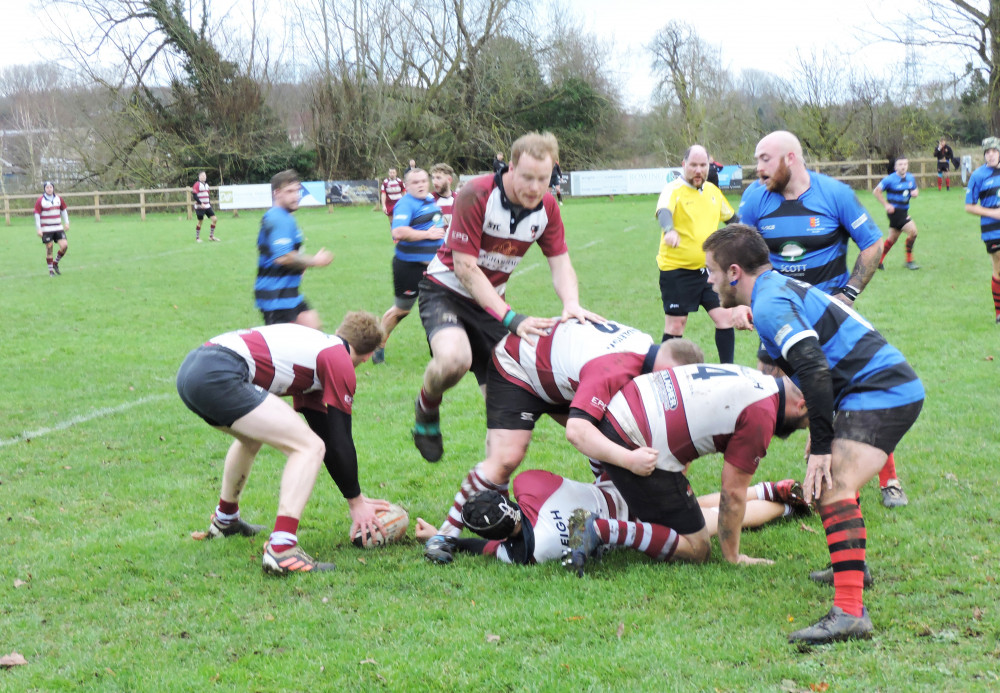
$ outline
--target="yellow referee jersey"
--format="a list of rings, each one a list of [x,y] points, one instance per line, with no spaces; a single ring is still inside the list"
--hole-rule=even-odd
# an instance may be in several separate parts
[[[674,248],[665,245],[662,232],[657,259],[658,268],[664,271],[678,269],[702,269],[705,265],[705,255],[701,244],[718,228],[720,223],[729,219],[734,215],[734,211],[719,188],[706,181],[701,190],[695,189],[679,176],[665,186],[658,199],[656,213],[665,208],[673,215],[673,228],[678,232],[680,239],[678,247]]]

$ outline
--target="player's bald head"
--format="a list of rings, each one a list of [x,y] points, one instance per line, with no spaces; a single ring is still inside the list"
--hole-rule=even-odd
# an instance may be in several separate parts
[[[797,160],[801,161],[803,156],[801,144],[797,137],[793,133],[786,131],[776,131],[767,135],[761,139],[757,146],[757,151],[766,150],[773,156],[784,157],[789,154],[793,154]]]

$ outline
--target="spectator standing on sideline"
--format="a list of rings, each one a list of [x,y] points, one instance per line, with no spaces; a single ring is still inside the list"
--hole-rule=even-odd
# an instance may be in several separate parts
[[[441,245],[446,230],[444,217],[433,196],[429,194],[429,183],[427,171],[414,167],[405,175],[406,193],[395,206],[392,222],[392,238],[395,245],[392,263],[395,302],[381,317],[381,328],[384,336],[373,357],[373,364],[384,363],[386,342],[398,323],[409,314],[418,296],[418,287],[428,265]]]
[[[946,190],[950,191],[950,168],[954,160],[957,168],[957,162],[952,149],[947,143],[946,138],[942,137],[934,151],[934,155],[937,160],[938,191],[941,191],[942,181],[945,183]]]
[[[397,168],[389,168],[388,175],[382,182],[380,190],[381,203],[383,211],[390,220],[390,226],[395,205],[405,192],[405,187],[403,181],[397,177]]]
[[[917,235],[917,227],[908,214],[910,200],[918,196],[919,192],[914,176],[908,172],[908,161],[904,156],[896,160],[894,164],[894,172],[885,177],[873,190],[873,195],[886,210],[889,224],[889,236],[885,242],[878,269],[884,269],[885,257],[898,239],[901,233],[906,233],[905,252],[905,268],[916,271],[920,268],[913,259],[913,249]]]
[[[723,164],[715,160],[709,155],[709,165],[707,177],[707,181],[718,187],[719,185],[719,173],[723,167]]]
[[[404,183],[408,173],[412,170],[416,168],[416,163],[414,159],[410,159],[407,168],[404,170],[403,175]]]
[[[299,522],[322,461],[347,501],[351,518],[350,537],[359,532],[386,533],[375,511],[388,509],[387,501],[367,499],[360,491],[356,451],[351,432],[351,414],[356,385],[355,368],[368,359],[381,338],[376,316],[364,312],[348,313],[333,336],[298,325],[281,324],[218,335],[188,354],[177,375],[177,390],[185,405],[213,427],[235,438],[226,455],[218,505],[210,520],[207,538],[256,535],[264,527],[247,523],[240,518],[239,500],[260,447],[266,443],[287,455],[279,492],[279,502],[274,529],[264,547],[262,563],[264,572],[271,575],[332,570],[335,565],[316,561],[299,547],[297,535]],[[283,395],[293,397],[294,409],[279,398]]]
[[[289,169],[276,174],[271,181],[273,206],[263,215],[257,243],[259,256],[255,290],[256,305],[263,315],[265,324],[294,323],[319,330],[321,325],[318,312],[310,307],[299,291],[303,273],[307,268],[327,266],[333,261],[333,254],[322,247],[314,256],[300,252],[305,238],[291,213],[298,209],[301,185],[297,172]]]
[[[561,168],[558,161],[554,161],[550,184],[551,192],[557,199],[560,206],[562,206],[563,202],[561,189],[562,175]]]
[[[826,534],[835,593],[833,607],[818,623],[790,634],[791,642],[817,644],[871,636],[872,624],[863,603],[866,531],[857,496],[862,486],[885,466],[888,456],[917,419],[924,401],[924,386],[901,353],[857,313],[810,284],[783,275],[772,268],[768,246],[754,227],[734,223],[714,233],[704,244],[707,268],[724,307],[747,306],[765,349],[802,390],[808,409],[810,443],[807,452],[807,469],[803,486],[806,501],[816,498]]]
[[[494,173],[500,173],[507,164],[505,160],[504,154],[501,152],[497,152],[493,161],[492,166]]]
[[[966,197],[965,210],[969,213],[980,217],[981,237],[992,262],[991,289],[995,312],[996,323],[1000,326],[1000,197],[997,192],[1000,188],[1000,137],[988,137],[982,142],[985,164],[972,173],[969,180]]]
[[[210,198],[209,193],[211,187],[206,183],[207,175],[205,171],[201,171],[198,175],[198,179],[192,186],[192,191],[195,197],[195,211],[197,219],[196,230],[196,242],[201,242],[200,235],[203,218],[208,217],[210,222],[210,232],[209,241],[216,241],[220,240],[214,234],[217,223],[217,219],[210,202]]]
[[[715,339],[720,363],[734,362],[735,340],[731,310],[720,307],[719,298],[708,281],[702,242],[719,227],[719,223],[737,220],[736,214],[720,190],[706,180],[709,159],[705,147],[695,144],[686,151],[682,163],[682,175],[667,183],[660,195],[656,207],[656,216],[661,228],[661,237],[657,257],[660,290],[665,319],[662,341],[682,337],[689,314],[703,306],[716,326]]]
[[[43,195],[36,200],[34,211],[37,233],[46,248],[46,259],[50,278],[61,274],[59,263],[66,254],[68,247],[68,241],[66,235],[69,229],[69,220],[66,202],[63,198],[55,193],[54,185],[50,180],[43,183]],[[57,256],[53,257],[53,243],[58,243],[59,249]]]
[[[848,186],[823,174],[807,170],[799,140],[789,131],[776,131],[764,137],[755,148],[758,179],[745,190],[738,210],[742,221],[756,228],[768,246],[772,266],[782,274],[809,283],[851,307],[874,275],[882,256],[883,245],[881,232]],[[893,455],[890,450],[884,469],[878,474],[883,506],[888,507],[906,506],[909,502],[897,476]],[[764,348],[758,351],[759,368],[775,374],[779,371]],[[847,270],[847,246],[850,239],[858,246],[859,253],[851,274]],[[742,308],[734,311],[734,325],[742,330],[752,328]]]
[[[481,176],[466,184],[456,201],[450,231],[419,285],[419,311],[432,353],[415,405],[414,444],[426,460],[436,463],[444,453],[439,410],[444,393],[458,383],[471,368],[482,390],[486,387],[486,369],[495,345],[508,331],[532,342],[559,320],[526,316],[513,310],[504,298],[508,279],[532,244],[536,242],[548,261],[555,291],[563,305],[562,320],[603,321],[601,317],[580,307],[576,273],[571,263],[558,204],[547,192],[553,163],[558,157],[558,142],[551,133],[528,133],[514,142],[510,166],[497,174]]]

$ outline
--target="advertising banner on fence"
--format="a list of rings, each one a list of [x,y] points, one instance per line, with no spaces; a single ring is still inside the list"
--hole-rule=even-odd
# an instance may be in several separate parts
[[[655,194],[660,192],[665,184],[681,173],[680,168],[658,168],[652,169],[589,171],[575,171],[570,174],[572,196],[591,196],[625,194]]]
[[[221,210],[258,209],[265,209],[271,207],[272,203],[270,184],[256,184],[254,185],[219,186],[219,206]]]
[[[313,207],[331,204],[345,205],[354,204],[375,204],[379,198],[377,181],[372,180],[359,180],[355,181],[309,181],[301,183],[299,207]],[[272,205],[270,184],[219,186],[219,208],[223,210],[256,209],[266,209]]]
[[[339,180],[339,181],[326,181],[326,204],[333,205],[342,205],[365,204],[375,205],[380,201],[379,188],[379,182],[374,180]]]

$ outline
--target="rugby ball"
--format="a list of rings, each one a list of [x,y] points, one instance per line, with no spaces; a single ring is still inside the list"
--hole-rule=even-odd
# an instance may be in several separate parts
[[[352,539],[353,544],[360,548],[375,548],[390,542],[395,542],[405,536],[409,523],[409,517],[407,511],[401,506],[391,503],[389,509],[377,511],[376,515],[383,524],[388,534],[388,539],[376,531],[374,537],[368,532],[363,538],[360,530]]]

